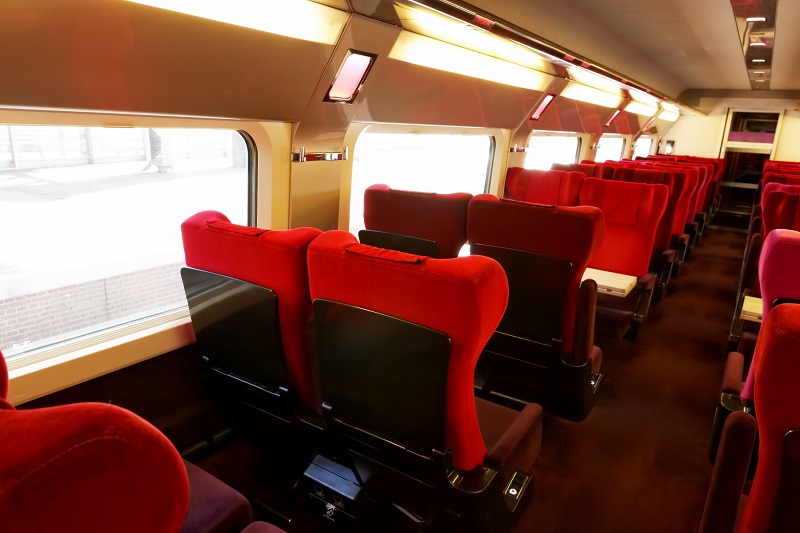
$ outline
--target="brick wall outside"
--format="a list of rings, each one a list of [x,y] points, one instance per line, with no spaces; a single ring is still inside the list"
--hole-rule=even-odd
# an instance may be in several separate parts
[[[187,304],[179,272],[182,264],[178,263],[46,291],[12,298],[0,301],[0,348],[8,355],[16,351],[24,351],[28,345],[35,345],[46,339],[60,336],[109,322],[123,322],[140,317],[148,312],[157,312]]]

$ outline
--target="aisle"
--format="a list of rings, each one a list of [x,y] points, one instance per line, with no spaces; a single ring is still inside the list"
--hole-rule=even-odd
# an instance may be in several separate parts
[[[705,455],[724,364],[726,344],[744,245],[744,234],[711,229],[684,267],[682,275],[671,282],[669,295],[652,310],[637,341],[599,339],[595,341],[603,350],[603,379],[596,407],[585,422],[573,423],[548,416],[545,421],[542,452],[539,459],[534,502],[515,531],[545,533],[658,533],[695,532],[698,527],[712,470]]]

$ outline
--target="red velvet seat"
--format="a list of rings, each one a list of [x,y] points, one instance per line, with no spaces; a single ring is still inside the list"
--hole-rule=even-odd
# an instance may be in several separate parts
[[[602,351],[593,344],[597,286],[593,280],[581,281],[589,260],[603,240],[603,218],[599,209],[591,207],[563,207],[545,206],[497,198],[491,195],[478,195],[470,202],[467,231],[473,254],[487,255],[499,261],[508,276],[510,289],[509,304],[502,322],[479,360],[476,385],[483,397],[515,398],[541,403],[546,411],[578,421],[587,416],[592,406],[601,365]],[[517,346],[510,344],[512,338],[526,341]]]
[[[442,194],[391,189],[388,185],[377,184],[366,188],[364,195],[364,222],[367,232],[360,232],[359,239],[366,244],[396,249],[396,244],[385,245],[381,235],[370,235],[371,231],[416,238],[434,242],[438,248],[438,258],[456,258],[466,242],[466,221],[467,207],[472,195],[468,193]],[[416,251],[416,248],[403,251]]]
[[[656,277],[647,273],[657,227],[667,204],[669,190],[666,185],[634,183],[587,178],[581,190],[580,200],[582,205],[598,207],[604,215],[605,229],[602,245],[589,261],[590,268],[630,275],[639,278],[638,286],[625,298],[602,294],[598,296],[596,331],[600,334],[620,338],[630,330],[629,336],[635,338],[642,323],[648,312]]]
[[[318,409],[309,362],[305,328],[311,309],[306,266],[306,253],[309,243],[322,232],[313,228],[274,231],[231,224],[226,216],[216,211],[203,211],[187,219],[181,226],[187,268],[182,271],[198,344],[220,386],[231,389],[231,394],[235,399],[285,418],[295,406],[287,406],[287,396],[294,395],[306,410]]]
[[[508,299],[507,278],[497,261],[477,256],[440,260],[360,244],[350,233],[330,230],[316,239],[308,249],[309,280],[313,301],[317,362],[322,398],[330,426],[341,446],[348,449],[371,497],[384,499],[420,516],[430,517],[429,509],[449,509],[441,518],[461,516],[460,529],[476,530],[498,525],[519,515],[524,505],[510,515],[501,495],[515,471],[517,480],[527,479],[539,450],[541,435],[541,406],[530,404],[519,413],[473,397],[473,372],[479,355],[501,319]],[[516,493],[525,501],[531,492],[520,487]]]
[[[557,170],[533,170],[517,167],[513,167],[508,170],[505,185],[505,197],[515,200],[548,205],[569,206],[578,205],[578,200],[584,176],[583,172],[572,172]]]
[[[681,192],[675,205],[675,213],[672,221],[670,246],[677,251],[676,264],[673,269],[673,276],[679,275],[683,264],[690,252],[691,237],[685,233],[685,221],[688,215],[690,200],[698,184],[699,172],[695,169],[678,166],[672,166],[668,163],[646,161],[643,165],[647,168],[669,172],[672,177],[673,183]]]
[[[563,164],[555,163],[551,166],[551,170],[558,170],[572,172],[582,172],[587,177],[596,177],[604,179],[610,179],[613,172],[613,168],[593,162],[583,162],[581,163]]]
[[[133,413],[112,404],[84,403],[17,411],[6,401],[8,382],[5,360],[0,353],[0,428],[7,437],[0,441],[0,514],[3,531],[82,531],[224,533],[242,530],[251,520],[250,505],[246,498],[190,463],[184,462],[170,441],[153,426]]]
[[[635,168],[618,167],[614,169],[613,179],[637,183],[662,184],[667,186],[669,192],[666,207],[657,227],[654,242],[653,252],[648,271],[657,273],[656,292],[653,299],[656,304],[661,298],[665,291],[672,274],[673,267],[678,260],[678,252],[671,247],[673,242],[672,231],[680,198],[684,191],[683,183],[672,173],[638,164]]]
[[[797,494],[800,489],[800,412],[797,408],[800,391],[796,385],[796,378],[800,373],[800,304],[783,304],[775,307],[765,317],[754,355],[754,400],[759,439],[758,466],[740,518],[736,524],[745,471],[750,460],[749,446],[756,438],[751,424],[742,430],[740,421],[749,415],[737,413],[733,423],[726,423],[722,442],[737,441],[736,437],[746,441],[730,453],[724,453],[729,446],[722,447],[717,461],[700,531],[704,533],[731,531],[746,533],[762,533],[797,530],[798,524]],[[738,434],[729,439],[728,430],[737,429]],[[738,473],[733,476],[726,475],[730,468]]]

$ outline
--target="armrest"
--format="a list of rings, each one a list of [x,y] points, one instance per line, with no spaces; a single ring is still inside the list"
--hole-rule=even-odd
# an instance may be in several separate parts
[[[740,353],[731,351],[728,355],[724,371],[722,385],[722,392],[726,392],[738,395],[741,394],[744,377],[744,356]]]
[[[579,364],[586,362],[590,357],[593,349],[595,326],[595,322],[597,295],[597,285],[595,280],[587,279],[581,283],[579,291],[579,298],[574,335],[574,345],[572,357],[573,361]]]
[[[541,444],[543,411],[541,406],[537,404],[527,404],[523,410],[518,413],[511,424],[487,452],[486,463],[500,467],[505,476],[510,476],[516,470],[529,473],[539,452]]]
[[[745,412],[733,412],[725,422],[702,518],[699,533],[733,533],[740,497],[743,490],[757,431],[755,419]]]
[[[644,291],[652,290],[655,285],[656,277],[654,273],[649,273],[644,276],[638,278],[636,288],[637,290]]]

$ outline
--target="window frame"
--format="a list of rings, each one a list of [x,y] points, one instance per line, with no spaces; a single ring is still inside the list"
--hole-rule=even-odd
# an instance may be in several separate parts
[[[346,133],[344,144],[350,154],[355,154],[355,146],[361,133],[424,134],[467,135],[489,136],[491,144],[491,155],[489,159],[487,171],[487,179],[484,186],[484,193],[498,195],[499,188],[504,179],[501,173],[507,162],[507,153],[502,150],[498,151],[500,147],[508,147],[510,140],[511,131],[497,128],[486,128],[443,126],[433,126],[353,122]],[[352,191],[352,182],[354,158],[350,157],[343,165],[340,186],[338,229],[348,231],[350,219],[350,210]]]
[[[7,360],[10,384],[8,402],[16,405],[35,399],[93,378],[192,344],[195,339],[187,308],[183,308],[134,323],[82,337]],[[290,125],[281,123],[265,123],[224,119],[171,116],[147,116],[119,113],[95,113],[54,110],[32,110],[0,108],[0,122],[7,124],[54,126],[195,129],[221,129],[238,131],[242,135],[249,155],[247,212],[248,224],[283,229],[288,227],[288,165],[272,157],[273,146],[289,145]],[[259,175],[273,176],[269,182],[258,184]],[[275,171],[285,168],[287,172],[276,177]]]
[[[597,151],[599,151],[600,143],[604,137],[608,139],[612,138],[616,139],[618,138],[623,140],[623,144],[619,159],[615,160],[618,161],[627,158],[632,152],[633,143],[631,141],[631,137],[628,135],[609,133],[604,133],[598,138],[597,147],[595,154],[595,160],[599,162],[597,158]]]
[[[577,145],[575,163],[579,163],[583,160],[588,158],[591,134],[578,132],[563,132],[555,131],[533,130],[527,138],[525,160],[527,160],[527,154],[535,137],[565,137],[576,138],[578,142]],[[525,161],[522,163],[524,168]]]

